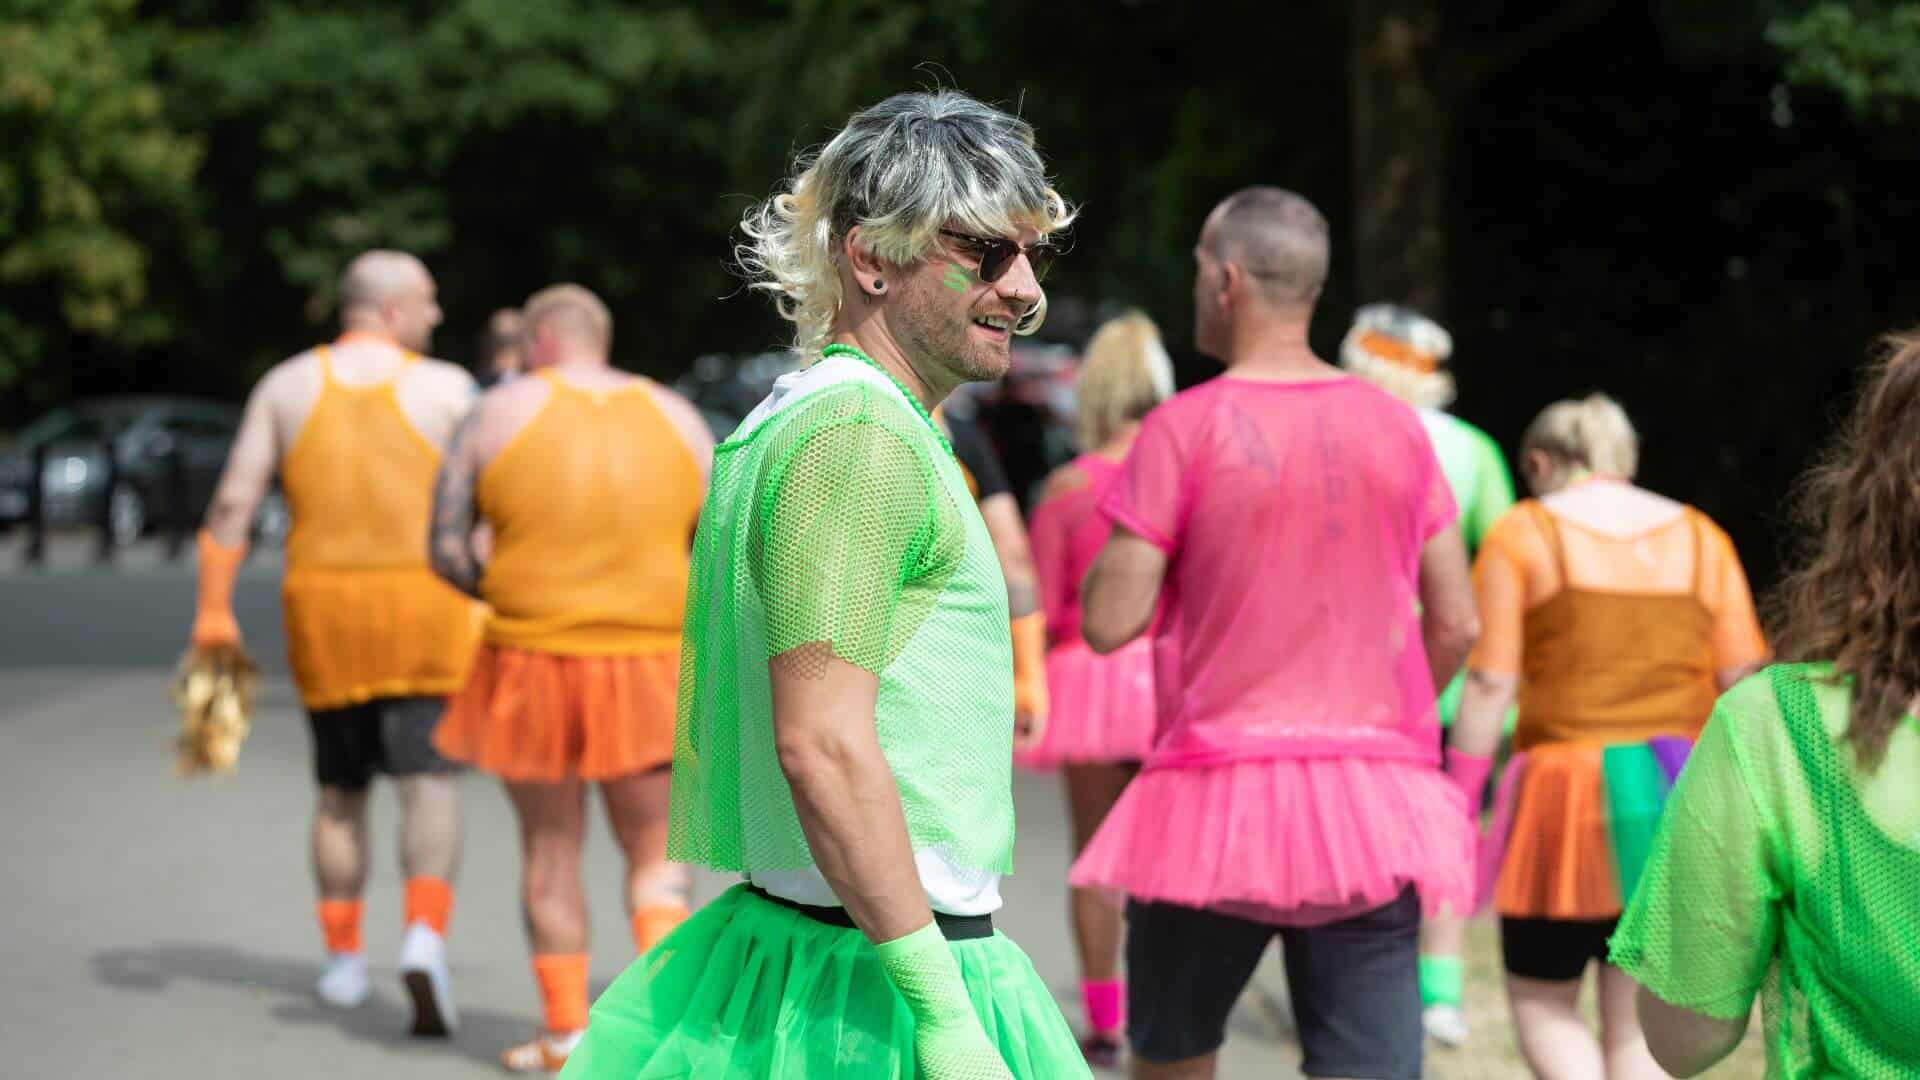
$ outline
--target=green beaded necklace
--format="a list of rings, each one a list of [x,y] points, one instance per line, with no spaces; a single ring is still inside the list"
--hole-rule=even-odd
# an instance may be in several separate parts
[[[913,409],[923,420],[949,454],[953,453],[952,446],[944,433],[927,410],[896,376],[855,346],[839,343],[827,345],[821,352],[821,360],[836,356],[848,356],[858,359],[882,374],[897,388]]]

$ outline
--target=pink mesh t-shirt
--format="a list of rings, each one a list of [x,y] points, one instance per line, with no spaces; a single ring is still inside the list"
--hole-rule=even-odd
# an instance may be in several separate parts
[[[1056,645],[1078,642],[1081,637],[1080,587],[1111,531],[1111,521],[1098,511],[1098,505],[1120,475],[1120,463],[1091,453],[1079,456],[1071,465],[1087,478],[1084,484],[1043,499],[1032,511],[1028,527],[1050,643]]]
[[[1187,767],[1281,758],[1346,757],[1437,763],[1439,742],[1435,697],[1420,627],[1418,601],[1419,557],[1425,542],[1455,520],[1455,503],[1416,412],[1358,378],[1271,383],[1221,376],[1177,396],[1148,415],[1119,479],[1099,503],[1105,516],[1165,551],[1170,561],[1161,599],[1155,674],[1163,732],[1146,766]]]

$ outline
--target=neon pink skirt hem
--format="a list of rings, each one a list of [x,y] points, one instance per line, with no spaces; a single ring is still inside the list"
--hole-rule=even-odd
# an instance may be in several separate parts
[[[1136,898],[1211,910],[1278,925],[1313,926],[1357,915],[1394,901],[1409,884],[1417,888],[1426,915],[1471,912],[1476,895],[1475,830],[1464,796],[1444,774],[1431,766],[1398,761],[1349,758],[1281,758],[1196,768],[1147,769],[1130,784],[1070,872],[1074,886],[1109,889]]]
[[[1040,770],[1070,764],[1139,761],[1146,757],[1154,739],[1156,719],[1152,639],[1142,636],[1107,656],[1096,654],[1081,641],[1057,646],[1048,653],[1046,665],[1051,706],[1047,724],[1037,746],[1016,752],[1014,762],[1024,768]]]

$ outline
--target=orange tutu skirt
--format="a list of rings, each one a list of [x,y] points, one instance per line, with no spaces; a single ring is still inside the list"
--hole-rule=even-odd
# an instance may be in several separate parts
[[[1493,888],[1495,906],[1503,916],[1597,921],[1618,916],[1637,885],[1650,853],[1668,794],[1692,747],[1691,736],[1660,735],[1638,743],[1549,743],[1533,747],[1512,759],[1495,810],[1495,833],[1482,843],[1482,858],[1498,866]]]
[[[679,660],[678,650],[621,656],[569,656],[485,644],[478,652],[467,686],[453,698],[433,740],[440,753],[511,782],[596,781],[614,779],[671,763]]]

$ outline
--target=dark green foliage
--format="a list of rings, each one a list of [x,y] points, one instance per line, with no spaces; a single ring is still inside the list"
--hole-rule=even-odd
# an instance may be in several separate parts
[[[1313,342],[1331,353],[1355,303],[1436,296],[1458,343],[1463,412],[1509,445],[1547,399],[1600,387],[1624,399],[1647,435],[1647,479],[1725,519],[1764,580],[1771,572],[1770,514],[1877,330],[1920,319],[1920,284],[1901,242],[1920,226],[1907,132],[1920,88],[1920,5],[1756,0],[1657,0],[1653,3],[1375,0],[1366,3],[1134,0],[1098,4],[781,0],[703,3],[656,0],[147,0],[0,0],[0,431],[72,394],[159,388],[236,398],[268,364],[331,333],[334,277],[348,255],[375,244],[418,251],[437,275],[448,316],[435,351],[465,361],[486,314],[558,279],[591,285],[615,308],[620,363],[669,378],[703,352],[756,350],[785,341],[787,329],[727,268],[736,220],[855,108],[902,89],[945,83],[1018,110],[1034,123],[1064,193],[1085,206],[1072,253],[1050,277],[1051,333],[1073,339],[1097,310],[1139,304],[1160,321],[1189,379],[1212,368],[1179,348],[1190,336],[1191,244],[1209,206],[1246,183],[1281,183],[1317,201],[1335,229],[1335,263]],[[1359,214],[1425,156],[1438,179],[1441,246],[1380,275],[1392,230],[1358,258]],[[1413,60],[1370,85],[1376,100],[1429,92],[1435,135],[1408,140],[1406,113],[1356,115],[1353,58],[1361,18],[1408,20],[1420,44]],[[1388,165],[1356,175],[1356,131],[1369,122]]]

